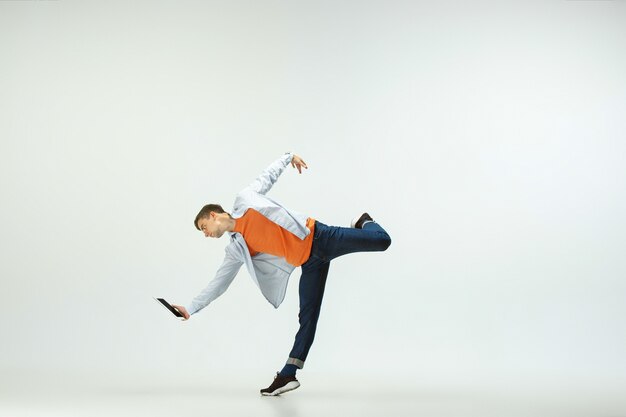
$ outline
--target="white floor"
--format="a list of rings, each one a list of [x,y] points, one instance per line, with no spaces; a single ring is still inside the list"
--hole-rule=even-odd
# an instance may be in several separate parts
[[[411,384],[382,379],[335,377],[329,379],[328,375],[299,375],[302,386],[298,389],[279,397],[261,397],[257,390],[263,386],[256,378],[219,378],[222,382],[221,386],[214,381],[202,381],[125,378],[121,381],[65,378],[15,377],[3,376],[0,394],[0,417],[71,416],[81,417],[102,416],[235,416],[258,417],[361,416],[455,416],[505,417],[526,416],[585,416],[626,416],[626,397],[621,387],[598,387],[594,389],[530,386],[524,388],[504,385],[458,387],[429,385],[427,381]]]

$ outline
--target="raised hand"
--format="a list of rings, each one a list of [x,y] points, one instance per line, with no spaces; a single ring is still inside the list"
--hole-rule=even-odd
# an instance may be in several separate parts
[[[308,167],[304,161],[298,156],[294,154],[291,163],[292,167],[297,168],[300,174],[302,173],[301,167],[302,168],[303,167],[306,169],[308,169]]]

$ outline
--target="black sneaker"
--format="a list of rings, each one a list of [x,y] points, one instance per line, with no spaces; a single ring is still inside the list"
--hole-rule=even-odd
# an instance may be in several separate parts
[[[363,214],[356,218],[352,220],[351,225],[352,228],[356,228],[361,229],[363,225],[366,221],[373,221],[373,220],[368,213],[363,213]]]
[[[260,393],[265,396],[275,396],[298,388],[300,384],[295,376],[281,376],[278,372],[274,379],[273,383],[267,388],[260,390]]]

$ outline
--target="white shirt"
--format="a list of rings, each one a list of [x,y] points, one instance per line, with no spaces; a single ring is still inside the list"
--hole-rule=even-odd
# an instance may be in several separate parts
[[[196,296],[186,308],[190,315],[201,310],[226,291],[239,271],[241,265],[245,264],[252,279],[265,297],[277,309],[284,299],[289,278],[291,274],[296,267],[288,263],[284,257],[261,253],[251,257],[247,244],[241,234],[236,232],[228,232],[231,240],[225,250],[225,257],[215,276],[203,290]],[[272,187],[284,170],[290,163],[293,157],[293,153],[286,153],[262,172],[257,179],[237,194],[231,215],[235,219],[241,217],[249,207],[259,212],[270,220],[302,239],[309,235],[311,231],[306,227],[307,216],[288,210],[279,203],[265,195]]]

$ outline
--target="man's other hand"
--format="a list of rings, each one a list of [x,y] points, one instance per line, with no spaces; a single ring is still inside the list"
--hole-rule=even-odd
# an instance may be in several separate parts
[[[298,156],[294,154],[291,162],[292,167],[297,168],[300,174],[302,173],[301,168],[303,167],[306,169],[308,169],[308,167],[304,161]]]
[[[173,307],[177,310],[184,316],[184,320],[188,320],[190,317],[190,315],[184,306],[181,306],[172,304]]]

